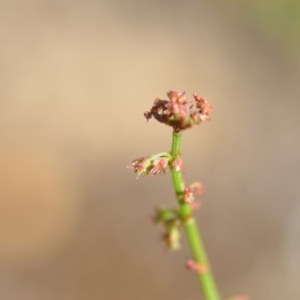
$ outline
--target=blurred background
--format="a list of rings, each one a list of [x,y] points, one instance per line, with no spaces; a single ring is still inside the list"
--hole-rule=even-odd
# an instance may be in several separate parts
[[[298,0],[200,1],[81,1],[35,0],[29,1],[0,1],[0,252],[0,298],[4,300],[34,300],[159,299],[188,300],[201,299],[195,274],[186,271],[184,265],[190,254],[185,243],[182,252],[169,254],[159,239],[161,233],[150,221],[154,206],[161,204],[175,205],[171,182],[168,175],[136,180],[134,174],[125,168],[136,157],[170,150],[171,130],[152,120],[147,125],[142,113],[150,108],[156,97],[164,98],[169,89],[202,94],[214,107],[211,121],[184,134],[182,151],[188,183],[199,179],[204,185],[201,208],[197,215],[219,288],[222,296],[243,292],[257,300],[300,299],[300,204],[299,200],[300,160],[300,100],[300,4]]]

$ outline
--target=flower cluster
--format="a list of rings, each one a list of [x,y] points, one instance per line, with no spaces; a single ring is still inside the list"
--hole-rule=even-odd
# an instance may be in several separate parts
[[[212,106],[211,106],[206,99],[199,95],[193,94],[194,99],[196,103],[196,108],[193,107],[193,103],[188,99],[185,92],[171,91],[167,93],[169,100],[163,100],[159,98],[156,99],[150,111],[146,111],[144,115],[147,120],[151,119],[153,117],[158,121],[172,127],[176,133],[186,129],[191,128],[195,124],[199,124],[202,122],[210,120],[210,111],[212,110]]]
[[[149,175],[153,175],[165,173],[169,163],[170,162],[172,158],[170,154],[166,152],[162,152],[164,153],[161,153],[136,159],[132,161],[132,165],[131,166],[127,166],[127,168],[132,169],[136,174],[137,172],[137,179],[141,176],[143,177]]]

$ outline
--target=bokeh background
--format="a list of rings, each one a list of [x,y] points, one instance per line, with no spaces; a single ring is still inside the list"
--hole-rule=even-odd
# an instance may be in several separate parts
[[[4,300],[70,300],[201,299],[195,275],[183,268],[189,253],[185,243],[182,252],[170,254],[159,240],[160,232],[150,222],[154,207],[159,204],[175,205],[169,175],[135,181],[135,175],[125,168],[134,158],[170,149],[171,130],[153,121],[146,124],[143,114],[157,97],[164,98],[167,91],[173,89],[202,94],[214,105],[212,121],[185,133],[182,150],[188,183],[200,179],[206,190],[201,200],[202,208],[197,215],[221,294],[225,295],[243,292],[258,300],[300,299],[299,277],[300,273],[300,150],[300,100],[300,4],[299,0],[213,1],[103,1],[20,0],[0,2],[0,214],[0,298]]]

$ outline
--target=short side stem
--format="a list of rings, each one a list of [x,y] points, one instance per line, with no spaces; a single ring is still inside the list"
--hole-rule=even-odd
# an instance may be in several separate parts
[[[203,266],[203,270],[198,273],[198,277],[202,290],[205,300],[220,300],[220,298],[215,282],[212,271],[209,266],[209,262],[199,230],[190,205],[184,202],[184,193],[185,185],[182,174],[180,170],[176,170],[171,164],[170,166],[171,174],[173,183],[177,197],[179,205],[179,209],[180,215],[184,223],[183,223],[186,234],[191,251],[193,259],[199,266]],[[172,148],[171,153],[173,160],[180,156],[180,149],[182,133],[173,132]]]

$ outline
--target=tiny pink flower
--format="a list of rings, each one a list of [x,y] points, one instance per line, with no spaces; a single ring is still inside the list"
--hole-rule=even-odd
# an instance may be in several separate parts
[[[192,204],[194,202],[195,198],[193,193],[194,193],[195,190],[199,196],[200,195],[202,194],[202,187],[201,183],[197,182],[194,183],[188,186],[184,189],[184,199],[185,203]]]
[[[181,158],[179,157],[175,159],[172,164],[174,167],[176,171],[183,171],[183,162]]]
[[[197,192],[198,195],[201,195],[203,192],[203,187],[201,183],[199,182],[195,182],[193,183],[189,186],[192,190]]]
[[[208,271],[209,270],[209,266],[206,264],[200,264],[195,262],[194,260],[190,259],[186,262],[186,267],[187,269],[195,271],[199,273],[204,273]]]
[[[136,174],[137,172],[137,176],[136,179],[137,179],[141,176],[145,176],[145,170],[146,170],[145,166],[146,158],[139,158],[132,161],[132,166],[125,166],[129,169],[133,169]]]
[[[149,174],[153,176],[153,175],[161,173],[164,173],[168,165],[168,160],[164,158],[160,158],[158,159],[153,161],[152,164],[153,166]]]
[[[195,199],[191,188],[190,187],[186,187],[184,191],[184,202],[188,204],[192,204],[193,203]]]
[[[199,109],[198,113],[199,111],[200,118],[202,122],[210,120],[210,116],[209,114],[213,108],[204,97],[201,96],[196,94],[193,94],[195,100],[197,104],[196,103],[196,107]]]
[[[136,174],[137,172],[137,179],[141,176],[143,177],[149,175],[153,175],[165,173],[169,163],[172,157],[169,153],[164,152],[162,153],[157,154],[150,156],[148,156],[136,159],[133,161],[131,166],[127,166],[127,168],[132,169]]]

